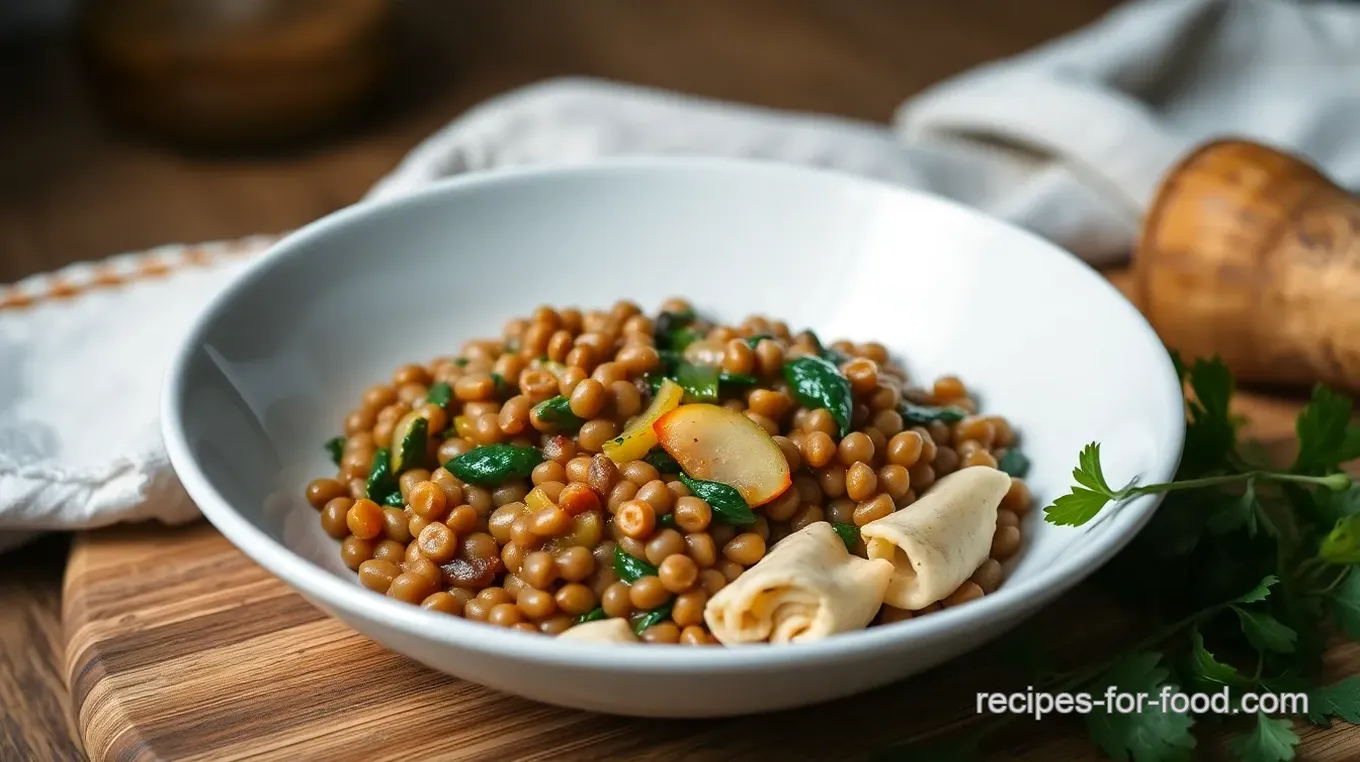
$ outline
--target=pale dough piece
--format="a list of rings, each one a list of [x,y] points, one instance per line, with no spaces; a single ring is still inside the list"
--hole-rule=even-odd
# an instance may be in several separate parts
[[[628,621],[622,618],[609,618],[576,625],[566,630],[556,637],[563,639],[607,643],[639,643],[639,639],[634,633]]]
[[[704,617],[714,637],[726,646],[758,642],[785,643],[820,639],[835,633],[867,627],[877,612],[893,568],[890,562],[865,560],[849,553],[842,539],[827,522],[815,522],[778,542],[763,559],[713,596],[705,606]]]
[[[985,466],[973,466],[943,477],[913,504],[864,526],[861,530],[869,558],[891,560],[894,570],[883,601],[896,608],[918,610],[946,597],[971,576],[988,557],[996,525],[998,504],[1010,488],[1011,480],[1005,472]]]

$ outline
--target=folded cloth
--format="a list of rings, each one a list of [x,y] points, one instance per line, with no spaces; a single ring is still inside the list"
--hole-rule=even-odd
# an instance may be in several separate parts
[[[1172,163],[1195,144],[1221,134],[1248,137],[1302,153],[1350,188],[1360,184],[1360,24],[1360,5],[1253,0],[1147,0],[1122,7],[1091,26],[1032,51],[944,82],[903,104],[890,127],[819,115],[786,113],[589,80],[558,80],[523,88],[474,108],[423,143],[370,192],[370,199],[399,195],[449,175],[510,165],[580,163],[602,156],[656,154],[756,157],[833,168],[946,195],[1027,227],[1100,265],[1126,257],[1157,182]],[[147,518],[179,523],[196,513],[170,471],[157,434],[157,394],[165,361],[199,307],[240,267],[233,251],[258,251],[264,240],[228,245],[173,247],[27,279],[0,295],[0,530],[72,529]]]

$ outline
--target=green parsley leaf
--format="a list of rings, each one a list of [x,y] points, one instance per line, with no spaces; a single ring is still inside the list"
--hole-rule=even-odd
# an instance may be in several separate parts
[[[1243,632],[1251,645],[1259,651],[1272,651],[1282,653],[1294,653],[1297,639],[1297,633],[1268,613],[1252,611],[1233,604],[1232,609],[1238,616]]]
[[[1194,721],[1190,715],[1160,711],[1159,705],[1153,704],[1140,713],[1123,714],[1100,711],[1085,715],[1085,722],[1091,739],[1112,759],[1122,762],[1132,759],[1136,762],[1169,762],[1189,759],[1196,743],[1191,731]],[[1111,685],[1121,692],[1159,696],[1163,685],[1168,685],[1169,670],[1159,665],[1162,657],[1159,652],[1139,652],[1116,660],[1107,669],[1091,695],[1102,693]]]
[[[1194,394],[1194,399],[1187,399],[1187,426],[1182,464],[1184,472],[1194,475],[1210,470],[1222,464],[1234,447],[1236,438],[1236,427],[1229,410],[1233,389],[1233,376],[1219,357],[1207,360],[1198,358],[1188,370],[1188,382]]]
[[[834,364],[813,355],[804,355],[788,362],[783,367],[783,375],[794,397],[807,409],[826,408],[839,425],[839,434],[843,437],[850,432],[853,400],[850,382]]]
[[[678,479],[688,488],[693,495],[709,503],[716,517],[728,523],[740,526],[750,525],[756,523],[756,517],[745,500],[735,488],[719,482],[695,479],[681,472]]]
[[[656,576],[658,572],[657,568],[649,563],[630,554],[616,546],[614,552],[613,565],[618,578],[630,584],[645,576]]]
[[[759,379],[752,375],[746,374],[730,373],[722,370],[719,374],[719,383],[737,386],[748,386],[756,384]]]
[[[1332,612],[1338,626],[1352,639],[1360,639],[1360,575],[1352,569],[1341,583],[1329,596]]]
[[[545,459],[539,448],[505,443],[497,443],[481,446],[446,461],[443,466],[460,480],[484,487],[494,487],[511,480],[528,478],[533,469]]]
[[[661,312],[654,322],[654,343],[658,350],[672,350],[677,352],[681,351],[696,338],[695,333],[689,328],[696,319],[695,312],[688,310],[673,312]]]
[[[366,493],[368,498],[384,506],[402,506],[403,502],[399,488],[396,475],[392,473],[390,462],[390,450],[386,448],[380,448],[375,453],[371,462],[370,473],[366,481]]]
[[[636,635],[640,636],[649,628],[663,621],[671,615],[673,606],[673,599],[637,617],[633,622],[633,629]]]
[[[998,461],[998,468],[1012,477],[1023,478],[1027,475],[1031,464],[1029,459],[1018,447],[1009,447]]]
[[[1113,494],[1114,490],[1109,487],[1104,475],[1100,460],[1100,444],[1096,442],[1091,442],[1079,453],[1079,465],[1073,472],[1073,478],[1080,485],[1090,490],[1108,495]]]
[[[817,351],[817,356],[826,361],[838,366],[848,362],[851,358],[837,350],[826,346],[817,335],[814,331],[810,330],[803,331],[811,340]]]
[[[1313,390],[1310,402],[1299,414],[1296,420],[1296,433],[1298,438],[1299,450],[1291,470],[1301,473],[1320,473],[1334,470],[1344,456],[1343,447],[1347,443],[1351,404],[1349,399],[1335,394],[1325,386],[1318,385]]]
[[[849,551],[853,551],[856,544],[860,538],[859,528],[853,524],[849,524],[836,522],[832,522],[832,528],[840,537]]]
[[[1287,719],[1272,719],[1258,712],[1255,726],[1252,731],[1231,738],[1228,742],[1228,747],[1234,757],[1242,762],[1287,762],[1295,758],[1295,750],[1301,739],[1292,731],[1292,722]]]
[[[1332,564],[1353,564],[1360,563],[1360,514],[1338,519],[1332,529],[1323,539],[1319,549],[1319,557]]]
[[[1051,505],[1045,508],[1045,520],[1049,523],[1062,526],[1081,526],[1093,519],[1110,500],[1110,496],[1080,487],[1074,487],[1070,493],[1059,498]]]
[[[598,607],[575,618],[575,624],[582,624],[607,618],[607,616],[602,607]]]
[[[653,466],[662,474],[679,474],[682,470],[678,463],[667,453],[659,447],[653,449],[642,459],[646,462]]]
[[[1337,521],[1348,516],[1360,515],[1360,485],[1353,485],[1342,491],[1334,491],[1326,489],[1312,491],[1311,495],[1313,500],[1312,510],[1317,520],[1325,524],[1333,524]]]
[[[773,339],[774,337],[769,334],[758,334],[743,339],[750,349],[755,350],[757,347],[760,341],[767,339]]]
[[[1207,529],[1216,534],[1224,534],[1243,528],[1249,537],[1254,537],[1258,530],[1258,515],[1259,509],[1254,480],[1249,480],[1243,494],[1239,498],[1223,494],[1222,499],[1215,500],[1215,506],[1206,523]]]
[[[1190,673],[1195,681],[1206,691],[1215,690],[1222,686],[1240,685],[1245,681],[1235,668],[1221,662],[1206,648],[1201,634],[1197,627],[1192,634],[1193,646],[1190,659]]]
[[[447,410],[450,403],[453,399],[453,392],[451,386],[446,382],[441,381],[435,383],[430,386],[425,400]]]
[[[1260,683],[1265,689],[1273,693],[1306,693],[1313,686],[1312,682],[1291,673],[1287,672],[1275,677],[1262,677]]]
[[[1200,408],[1211,417],[1228,420],[1230,403],[1232,398],[1234,382],[1231,372],[1219,356],[1206,359],[1198,357],[1188,371],[1188,380]]]
[[[1360,426],[1352,424],[1347,427],[1346,435],[1340,447],[1337,455],[1339,463],[1345,463],[1360,457]]]
[[[334,464],[338,467],[341,465],[346,438],[343,436],[338,436],[328,440],[325,444],[325,448],[329,453]]]
[[[1270,589],[1280,580],[1274,575],[1266,575],[1254,588],[1236,599],[1235,602],[1240,603],[1252,603],[1266,600],[1270,594]]]
[[[1360,676],[1347,678],[1335,684],[1308,691],[1308,721],[1323,727],[1329,726],[1331,716],[1352,724],[1360,724]]]
[[[1276,539],[1281,547],[1287,551],[1291,551],[1300,545],[1301,536],[1295,509],[1289,500],[1279,500],[1263,501],[1257,500],[1254,505],[1257,520],[1267,535]],[[1290,485],[1285,485],[1285,492],[1291,492]],[[1312,502],[1307,500],[1305,495],[1301,502]]]
[[[954,406],[932,406],[917,404],[907,401],[901,401],[898,406],[898,411],[908,425],[925,425],[937,421],[949,424],[956,423],[967,416],[967,412],[961,408]]]
[[[586,422],[571,411],[569,398],[563,395],[558,395],[538,403],[531,410],[532,417],[561,431],[576,431]]]

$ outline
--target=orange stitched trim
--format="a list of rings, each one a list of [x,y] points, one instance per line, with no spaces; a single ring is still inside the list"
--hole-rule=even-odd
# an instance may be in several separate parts
[[[33,300],[28,296],[13,289],[0,293],[0,309],[19,308],[27,307],[31,305]]]
[[[53,299],[62,299],[71,298],[78,294],[81,290],[76,286],[63,280],[55,280],[48,286],[47,297]]]
[[[273,236],[267,238],[257,237],[224,242],[211,247],[199,246],[185,247],[170,258],[166,258],[163,252],[149,251],[138,255],[135,267],[122,272],[114,265],[100,264],[92,267],[88,276],[77,284],[60,275],[54,275],[41,291],[26,290],[16,286],[0,287],[0,310],[28,308],[44,301],[70,299],[91,291],[110,288],[138,280],[165,277],[179,270],[206,266],[223,257],[251,256],[264,250],[279,237]]]
[[[91,282],[92,287],[109,287],[119,285],[123,283],[125,279],[120,275],[111,267],[107,265],[103,265],[96,268],[93,272]]]
[[[165,262],[155,258],[148,257],[141,262],[139,270],[142,277],[152,278],[164,276],[170,272],[170,266]]]
[[[204,266],[210,264],[213,260],[213,254],[206,250],[200,247],[192,247],[185,250],[181,258],[185,264],[197,266]]]

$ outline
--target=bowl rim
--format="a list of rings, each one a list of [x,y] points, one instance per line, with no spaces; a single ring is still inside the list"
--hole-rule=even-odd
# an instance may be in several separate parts
[[[1080,543],[1027,579],[1013,582],[970,604],[899,623],[843,633],[815,642],[716,648],[622,648],[618,645],[571,641],[488,626],[392,600],[322,568],[292,550],[249,521],[215,490],[191,453],[180,411],[187,395],[186,373],[207,332],[233,301],[311,241],[374,213],[437,196],[470,191],[486,186],[573,175],[604,176],[640,172],[755,173],[774,177],[785,175],[899,195],[915,203],[942,207],[1046,248],[1056,267],[1080,269],[1078,276],[1116,302],[1152,346],[1161,349],[1162,343],[1144,317],[1114,286],[1076,256],[1040,236],[952,200],[888,182],[834,170],[756,159],[636,156],[606,158],[585,163],[521,166],[472,172],[447,178],[400,196],[361,200],[287,234],[250,262],[210,299],[181,340],[164,377],[161,400],[161,430],[171,466],[203,515],[238,549],[312,603],[437,644],[545,665],[661,674],[706,670],[740,672],[834,663],[846,658],[967,631],[1033,614],[1038,608],[1087,577],[1124,547],[1151,518],[1161,495],[1141,496],[1100,521],[1112,525],[1088,542]],[[1167,352],[1153,353],[1165,388],[1166,408],[1158,413],[1167,417],[1173,433],[1142,479],[1153,483],[1171,479],[1179,465],[1184,439],[1184,393]]]

